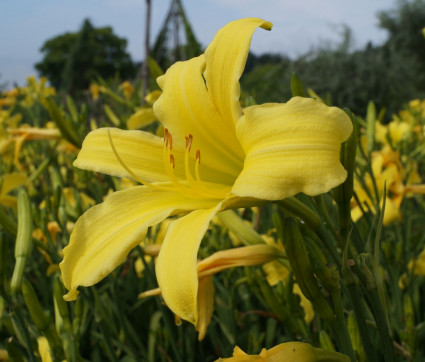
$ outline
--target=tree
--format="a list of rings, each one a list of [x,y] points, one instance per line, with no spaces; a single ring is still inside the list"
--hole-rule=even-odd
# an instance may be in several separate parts
[[[391,52],[399,54],[403,57],[403,61],[410,67],[414,77],[414,83],[418,92],[425,93],[425,40],[422,31],[425,25],[425,0],[415,0],[411,1],[403,0],[398,0],[398,6],[393,10],[381,12],[379,15],[380,27],[388,31],[389,37],[384,46]]]
[[[135,76],[136,72],[136,68],[131,59],[130,55],[126,52],[127,40],[119,37],[114,34],[111,27],[94,28],[87,18],[84,22],[80,31],[76,33],[66,33],[46,41],[40,50],[44,55],[43,60],[35,65],[40,74],[46,76],[55,87],[61,89],[74,93],[80,90],[86,89],[91,81],[97,77],[108,79],[118,75],[122,78],[130,78]]]

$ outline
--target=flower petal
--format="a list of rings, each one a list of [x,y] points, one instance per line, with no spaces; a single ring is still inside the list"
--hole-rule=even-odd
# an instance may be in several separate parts
[[[20,186],[25,185],[29,183],[27,176],[25,174],[17,173],[13,173],[9,174],[6,174],[1,177],[0,194],[0,196],[4,196],[12,190],[17,188]]]
[[[143,240],[148,227],[159,223],[177,210],[189,211],[195,209],[211,207],[212,205],[203,200],[188,200],[176,192],[158,191],[145,186],[136,186],[131,188],[111,194],[104,202],[93,207],[80,217],[74,227],[69,244],[64,250],[64,259],[60,265],[64,284],[69,291],[66,297],[67,300],[74,300],[78,294],[77,286],[89,286],[97,283],[124,261],[127,254]]]
[[[187,215],[171,222],[157,260],[156,269],[157,280],[165,302],[174,313],[183,319],[187,320],[196,325],[198,321],[198,309],[197,302],[198,288],[197,257],[199,246],[212,218],[220,210],[221,202],[214,207],[203,210],[197,210],[192,212]]]
[[[244,168],[234,185],[232,192],[239,196],[247,196],[270,200],[277,200],[292,196],[300,192],[310,195],[317,195],[328,191],[332,188],[342,183],[346,177],[346,171],[340,163],[340,150],[341,142],[348,138],[352,130],[352,124],[348,116],[341,110],[335,107],[329,107],[313,99],[295,97],[285,104],[267,104],[245,108],[244,115],[237,123],[237,134],[246,154]]]
[[[130,116],[126,123],[129,130],[134,130],[143,128],[156,121],[156,117],[154,113],[152,108],[142,108],[138,110],[135,113]]]
[[[256,244],[258,245],[253,245],[219,251],[203,260],[198,263],[198,272],[200,277],[214,274],[227,269],[242,266],[254,266],[266,263],[284,255],[280,250],[273,246],[265,244]]]
[[[150,133],[136,130],[129,131],[112,128],[101,128],[89,133],[86,137],[77,158],[74,162],[75,167],[120,177],[133,178],[125,169],[118,160],[113,151],[111,144],[109,140],[108,131],[110,132],[111,138],[118,154],[127,167],[131,169],[140,178],[149,182],[160,182],[169,180],[164,167],[163,161],[163,139]],[[174,171],[184,176],[183,168]]]
[[[198,340],[201,341],[203,340],[206,334],[207,328],[211,321],[214,308],[214,286],[212,276],[208,276],[199,280],[199,287],[197,299],[198,303],[199,317],[197,325],[195,326],[198,333]]]
[[[17,208],[17,198],[13,196],[7,195],[3,196],[0,196],[0,205],[6,206],[7,207],[11,207],[15,209]]]
[[[185,137],[193,134],[192,150],[199,149],[201,153],[202,163],[231,176],[230,183],[232,183],[242,168],[244,153],[236,138],[234,127],[233,123],[222,117],[213,104],[208,93],[202,74],[205,64],[205,56],[201,56],[182,62],[178,62],[169,68],[164,76],[159,77],[157,81],[163,91],[163,93],[153,106],[155,114],[164,126],[168,128],[173,138],[173,144],[185,148]]]
[[[37,338],[38,350],[40,357],[42,362],[51,362],[52,360],[49,343],[46,337],[42,336]]]
[[[241,115],[241,107],[239,102],[240,90],[239,79],[244,69],[249,50],[252,35],[258,26],[267,30],[271,30],[272,23],[256,18],[246,18],[231,22],[219,30],[213,40],[207,48],[205,52],[206,62],[206,69],[204,74],[208,91],[214,104],[221,114],[224,119],[235,124]]]
[[[135,179],[122,165],[113,151],[109,138],[108,131],[110,132],[111,138],[114,146],[119,156],[123,162],[140,180],[150,182],[170,182],[165,168],[163,156],[163,138],[157,136],[147,132],[135,130],[122,130],[114,128],[101,128],[89,133],[86,137],[77,158],[74,162],[74,166],[79,168],[116,176]],[[203,181],[214,181],[218,180],[221,184],[229,184],[234,180],[234,176],[227,175],[205,165],[202,157],[200,171],[201,177]],[[177,179],[182,180],[186,180],[185,166],[184,161],[184,148],[173,145],[172,151],[175,161],[175,166],[173,171]],[[189,162],[192,171],[194,168],[195,162],[193,158]]]

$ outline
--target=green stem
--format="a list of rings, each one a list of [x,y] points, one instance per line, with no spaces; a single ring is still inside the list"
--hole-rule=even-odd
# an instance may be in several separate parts
[[[330,229],[335,239],[336,237],[336,232],[335,234],[336,226],[330,216],[325,203],[324,198],[325,194],[322,194],[315,197],[315,198],[318,208],[321,213],[326,224],[330,226],[329,230]]]
[[[279,201],[276,203],[283,208],[297,216],[309,225],[312,229],[316,230],[321,226],[320,218],[308,207],[303,203],[294,197],[290,197]]]
[[[394,349],[393,342],[388,329],[387,319],[384,313],[378,293],[376,289],[369,291],[368,295],[372,308],[374,312],[374,316],[379,334],[380,334],[381,338],[382,345],[384,353],[384,358],[386,362],[394,362],[396,361]]]
[[[29,180],[31,183],[35,181],[47,167],[50,163],[52,160],[55,155],[56,157],[56,148],[59,143],[59,141],[57,141],[54,145],[52,149],[51,151],[50,149],[50,156],[42,161],[42,162],[34,172],[30,175]]]
[[[369,333],[369,329],[366,325],[366,321],[367,317],[365,313],[362,301],[360,298],[360,290],[356,284],[349,284],[347,286],[351,299],[354,313],[365,353],[367,358],[371,360],[377,359],[377,354],[371,343],[371,337]]]
[[[320,225],[320,228],[316,231],[318,236],[325,246],[331,255],[334,261],[340,270],[342,264],[341,259],[336,249],[336,241],[323,226],[324,225]]]
[[[352,346],[347,327],[344,315],[342,302],[341,298],[340,289],[336,290],[332,290],[331,293],[333,301],[335,311],[336,315],[336,320],[332,321],[331,325],[333,326],[335,334],[341,345],[343,352],[348,355],[353,362],[355,361],[355,354]]]
[[[251,227],[245,223],[245,221],[232,210],[229,210],[218,213],[217,216],[222,224],[236,234],[239,240],[245,245],[263,244],[265,242],[260,235]]]
[[[27,348],[28,356],[28,361],[35,361],[34,357],[34,353],[30,337],[28,331],[28,329],[25,324],[20,312],[15,311],[11,313],[11,318],[15,318],[15,322],[16,322],[19,329],[20,329],[24,339]]]

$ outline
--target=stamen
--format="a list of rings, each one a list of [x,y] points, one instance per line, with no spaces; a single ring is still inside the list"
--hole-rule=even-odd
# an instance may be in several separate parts
[[[168,138],[169,132],[167,128],[165,128],[164,131],[164,143],[167,144],[168,142]]]
[[[171,133],[167,130],[164,134],[164,136],[167,135],[166,142],[164,142],[163,157],[163,161],[166,172],[169,178],[177,189],[184,195],[193,194],[193,190],[187,187],[177,180],[174,174],[175,162],[174,156],[170,153],[171,148],[169,148],[172,144],[172,137]],[[165,136],[164,139],[165,141]]]
[[[201,179],[199,173],[199,167],[201,159],[201,154],[199,149],[197,149],[196,152],[195,174],[197,187],[201,188],[203,192],[209,195],[210,196],[214,196],[222,198],[224,193],[218,190],[212,190],[211,188],[207,188]]]
[[[196,179],[194,178],[190,169],[189,156],[192,144],[193,144],[193,135],[190,134],[185,137],[185,144],[186,146],[184,158],[185,173],[187,184],[177,179],[174,173],[174,169],[176,164],[175,157],[171,152],[172,148],[172,135],[167,128],[164,132],[163,160],[165,169],[168,176],[177,190],[182,194],[190,198],[202,199],[205,198],[223,198],[226,193],[222,191],[208,189],[201,180],[199,175],[200,153],[199,149],[196,150],[195,159],[196,157],[195,168],[195,175]]]
[[[168,137],[167,142],[168,140],[168,146],[171,152],[172,149],[173,143],[173,141],[172,134],[170,133],[168,133]]]
[[[197,188],[197,184],[193,177],[189,167],[189,155],[191,148],[191,147],[193,140],[193,135],[189,134],[186,138],[186,142],[185,159],[185,171],[186,179],[187,179],[190,186],[196,190]]]
[[[112,138],[110,130],[108,129],[107,131],[110,144],[114,154],[118,161],[125,170],[136,180],[140,183],[147,186],[151,187],[155,189],[164,190],[170,190],[170,188],[168,187],[163,186],[155,185],[142,179],[133,172],[124,162],[119,155],[116,149],[112,140]]]
[[[200,178],[199,171],[200,159],[200,151],[198,148],[196,151],[196,157],[195,170],[195,174],[196,180],[199,184],[203,186],[203,184]]]
[[[187,148],[188,152],[190,152],[192,143],[193,141],[193,135],[189,134],[189,136],[185,137],[186,141],[186,150]]]

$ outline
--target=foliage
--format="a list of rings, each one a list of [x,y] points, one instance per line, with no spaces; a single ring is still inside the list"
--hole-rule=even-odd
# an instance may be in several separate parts
[[[94,28],[87,18],[78,33],[67,33],[56,37],[45,42],[41,49],[44,56],[43,60],[36,65],[36,68],[40,73],[48,78],[52,85],[58,88],[66,90],[72,93],[86,89],[91,81],[97,77],[101,77],[105,79],[110,79],[118,76],[125,79],[135,77],[136,70],[134,65],[131,60],[130,56],[126,51],[127,41],[115,35],[110,27]]]
[[[425,90],[425,66],[424,62],[425,54],[425,42],[422,32],[425,22],[425,0],[399,0],[396,9],[379,13],[380,28],[387,30],[389,37],[384,46],[392,56],[396,54],[400,54],[414,76],[412,81],[416,90],[424,94]]]

